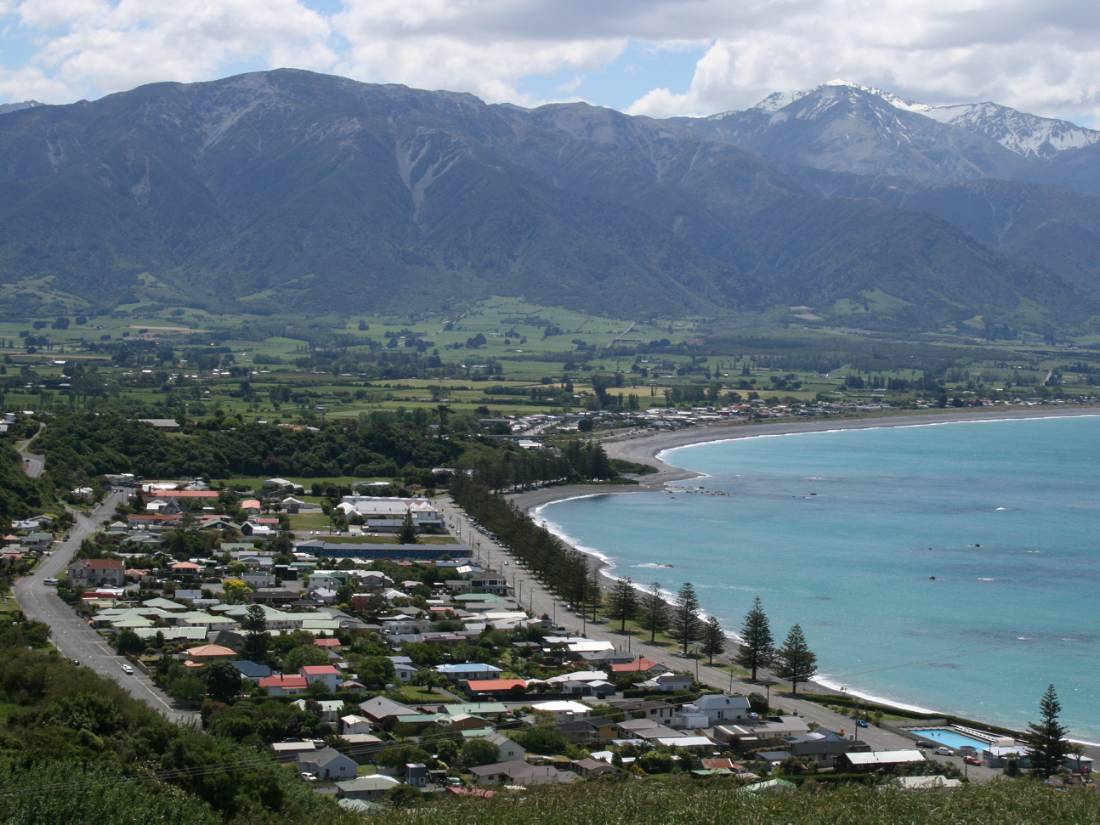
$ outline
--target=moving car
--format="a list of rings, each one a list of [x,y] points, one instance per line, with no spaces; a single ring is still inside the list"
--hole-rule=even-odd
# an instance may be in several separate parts
[[[867,720],[863,719],[856,720],[857,727],[862,728],[868,728],[869,724]]]
[[[56,586],[58,583],[58,579],[54,577],[49,577],[44,579],[44,584],[50,586]]]
[[[133,667],[129,664],[124,663],[121,667],[122,671],[127,674],[132,675],[134,671]]]

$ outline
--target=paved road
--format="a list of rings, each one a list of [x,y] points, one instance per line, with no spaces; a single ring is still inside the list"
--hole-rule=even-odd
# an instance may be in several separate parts
[[[23,460],[23,470],[30,478],[38,478],[42,473],[44,469],[44,456],[29,452],[30,444],[38,437],[45,425],[40,425],[39,429],[32,437],[21,443],[16,448]]]
[[[470,545],[483,561],[503,573],[515,589],[517,599],[537,616],[548,615],[577,635],[582,633],[589,638],[610,641],[620,650],[643,656],[678,671],[696,671],[696,659],[686,659],[665,647],[650,645],[636,638],[622,635],[605,625],[585,623],[549,592],[508,553],[482,531],[472,525],[467,515],[446,496],[436,501],[445,520],[461,541]],[[853,719],[830,710],[812,702],[791,698],[789,694],[779,694],[773,690],[773,704],[830,730],[843,730],[849,735],[855,733],[875,749],[909,749],[915,747],[913,740],[874,726],[857,730]],[[698,667],[698,681],[714,689],[738,693],[765,692],[761,685],[730,678],[729,672],[705,666],[700,663]],[[970,765],[966,770],[971,781],[988,781],[1002,772]],[[939,756],[926,751],[926,758],[953,763],[962,771],[964,767],[961,758]]]
[[[115,681],[137,699],[144,702],[170,720],[179,724],[199,724],[199,713],[177,710],[170,699],[152,683],[151,679],[136,669],[132,676],[120,670],[126,660],[116,654],[96,632],[67,604],[57,596],[55,588],[44,583],[45,578],[55,577],[66,568],[83,540],[97,532],[102,521],[112,515],[127,494],[123,492],[113,492],[88,517],[72,509],[75,521],[67,540],[55,546],[51,554],[42,558],[32,573],[18,580],[12,589],[25,615],[50,626],[52,642],[65,657],[79,661],[81,665]]]

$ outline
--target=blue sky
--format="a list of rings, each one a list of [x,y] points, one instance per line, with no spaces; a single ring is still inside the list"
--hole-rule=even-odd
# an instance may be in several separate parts
[[[650,116],[703,115],[751,105],[772,91],[810,88],[837,77],[886,89],[928,104],[992,100],[1036,113],[1095,123],[1100,107],[1100,3],[1088,0],[751,0],[387,0],[0,0],[0,102],[32,98],[53,103],[100,96],[150,82],[207,80],[242,71],[287,66],[339,74],[369,82],[400,82],[423,88],[468,91],[490,101],[528,105],[578,99]]]

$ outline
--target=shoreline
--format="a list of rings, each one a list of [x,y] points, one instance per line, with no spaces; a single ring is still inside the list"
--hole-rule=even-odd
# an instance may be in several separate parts
[[[807,421],[783,421],[754,424],[743,422],[692,427],[669,432],[633,434],[605,440],[603,444],[609,457],[657,467],[657,472],[639,477],[639,483],[599,485],[575,484],[544,488],[507,496],[518,508],[565,543],[587,556],[608,586],[620,577],[611,572],[615,567],[615,561],[598,550],[582,545],[541,514],[544,506],[569,500],[626,493],[663,491],[669,483],[705,477],[705,475],[667,463],[662,455],[674,450],[748,438],[768,437],[865,429],[873,429],[1077,417],[1100,416],[1100,406],[1076,406],[1056,407],[957,410],[916,413]],[[821,692],[838,696],[849,696],[888,708],[932,714],[943,712],[845,686],[841,689],[835,686],[827,673],[807,681]],[[1090,748],[1100,748],[1100,743],[1070,738],[1070,742],[1077,742]],[[726,635],[735,645],[740,646],[739,636],[727,630]]]

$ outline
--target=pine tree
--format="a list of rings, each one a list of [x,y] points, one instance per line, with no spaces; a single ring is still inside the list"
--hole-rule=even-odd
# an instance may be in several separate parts
[[[724,631],[717,618],[712,616],[705,624],[703,628],[703,643],[702,652],[708,656],[708,664],[713,664],[714,655],[723,653],[725,649],[726,639]]]
[[[400,544],[414,544],[418,542],[416,529],[410,509],[406,511],[398,539]]]
[[[1069,743],[1065,738],[1067,730],[1058,720],[1061,708],[1053,683],[1047,689],[1040,703],[1041,722],[1029,724],[1023,739],[1027,745],[1033,773],[1044,778],[1049,777],[1060,770],[1070,749]]]
[[[677,600],[672,613],[670,625],[670,632],[681,645],[683,655],[687,655],[690,644],[700,638],[702,631],[702,622],[698,616],[699,604],[693,585],[689,582],[685,582],[678,593]]]
[[[759,668],[769,666],[774,655],[774,642],[771,632],[768,618],[763,610],[760,598],[756,597],[752,607],[745,617],[741,633],[743,641],[737,657],[738,664],[750,670],[752,681],[756,681]]]
[[[610,592],[609,607],[609,617],[620,621],[620,632],[625,632],[626,621],[633,618],[637,610],[637,600],[632,580],[628,577],[617,581]]]
[[[808,681],[816,672],[816,656],[809,648],[802,630],[799,624],[793,625],[777,655],[778,666],[776,671],[777,675],[790,681],[792,686],[792,693],[797,693],[797,683]]]
[[[597,611],[602,605],[603,595],[598,567],[594,565],[590,565],[586,586],[586,602],[587,608],[591,610],[591,621],[596,621],[597,617]]]
[[[655,640],[656,633],[665,629],[668,625],[668,606],[663,597],[659,583],[654,582],[642,598],[642,622],[644,629],[649,630],[651,634],[650,643],[652,644]]]

